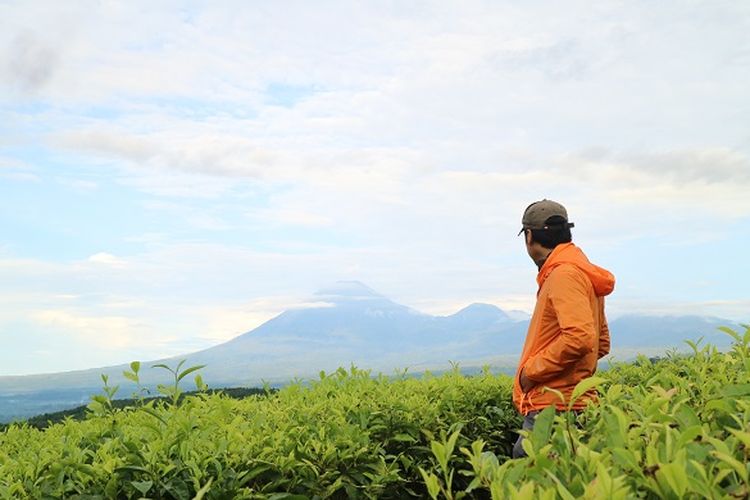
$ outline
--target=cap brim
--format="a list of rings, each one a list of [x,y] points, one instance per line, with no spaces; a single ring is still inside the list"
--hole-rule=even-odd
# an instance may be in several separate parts
[[[565,225],[568,229],[575,227],[575,224],[571,222],[566,222]],[[517,236],[519,236],[527,229],[531,229],[533,228],[523,227],[522,227],[518,233]],[[546,226],[542,229],[548,229],[548,226]]]

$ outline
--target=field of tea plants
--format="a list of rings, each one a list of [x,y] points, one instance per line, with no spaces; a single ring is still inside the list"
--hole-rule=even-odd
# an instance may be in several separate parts
[[[462,439],[458,433],[433,446],[438,465],[432,470],[423,472],[431,498],[484,497],[526,499],[623,498],[750,498],[750,326],[743,334],[724,328],[736,340],[730,352],[720,352],[713,347],[689,343],[694,352],[689,356],[672,355],[660,360],[639,359],[637,363],[620,365],[580,384],[581,391],[589,385],[600,385],[600,401],[577,417],[569,413],[542,412],[524,445],[529,458],[509,460],[497,455],[489,444],[480,438],[467,446],[453,445]],[[469,488],[450,487],[451,477],[472,478]]]
[[[167,498],[184,499],[423,498],[746,498],[750,497],[750,328],[743,334],[729,331],[736,339],[731,352],[721,352],[710,346],[693,345],[693,353],[618,365],[581,384],[581,391],[596,384],[601,395],[599,403],[578,415],[545,411],[524,443],[529,458],[508,459],[520,421],[510,402],[511,378],[488,373],[466,377],[456,370],[436,377],[372,377],[370,373],[353,368],[322,375],[314,382],[291,384],[280,391],[238,400],[217,393],[180,397],[179,389],[161,401],[142,401],[124,410],[111,405],[111,388],[93,402],[91,415],[83,421],[68,420],[41,430],[25,425],[13,425],[0,433],[0,498]]]

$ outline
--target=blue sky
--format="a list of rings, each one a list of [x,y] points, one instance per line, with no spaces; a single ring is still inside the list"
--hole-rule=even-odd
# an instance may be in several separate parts
[[[338,280],[359,280],[396,301],[432,314],[449,314],[472,302],[488,302],[506,309],[532,309],[535,291],[535,269],[516,234],[522,211],[530,202],[545,197],[565,203],[575,224],[574,239],[594,261],[614,271],[619,283],[608,303],[609,313],[700,314],[750,322],[750,266],[746,264],[750,218],[750,6],[745,2],[574,2],[561,8],[554,2],[372,2],[28,2],[0,1],[0,325],[0,375],[70,370],[178,354],[213,345],[251,329],[288,308],[309,306],[316,290]]]

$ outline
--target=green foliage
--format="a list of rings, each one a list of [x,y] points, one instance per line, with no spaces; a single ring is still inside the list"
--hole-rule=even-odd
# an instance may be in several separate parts
[[[17,424],[22,423],[34,428],[41,430],[55,424],[63,422],[68,419],[79,421],[84,420],[91,411],[86,405],[70,409],[37,415]],[[221,394],[232,399],[241,399],[253,396],[271,395],[279,390],[267,386],[262,388],[249,388],[241,387],[210,389],[203,391],[187,391],[182,393],[181,398],[195,395],[199,392],[204,392],[208,394]],[[156,396],[142,397],[143,390],[134,394],[135,398],[117,399],[111,399],[112,409],[120,409],[141,405],[162,398],[162,396]],[[0,431],[7,429],[12,424],[0,424]]]
[[[520,421],[510,402],[511,380],[488,373],[466,378],[456,370],[436,378],[372,377],[368,371],[340,369],[308,384],[297,383],[275,392],[235,401],[221,394],[201,394],[174,401],[151,400],[127,409],[90,417],[80,422],[69,420],[41,431],[25,425],[13,425],[0,434],[0,498],[57,498],[83,496],[110,498],[385,498],[424,497],[428,493],[419,470],[440,470],[434,461],[432,441],[440,440],[445,446],[442,457],[451,457],[442,470],[449,475],[452,467],[463,467],[467,462],[466,456],[452,456],[454,449],[481,437],[498,456],[507,457]],[[441,471],[445,491],[466,489],[469,479],[459,475],[448,481]]]
[[[173,405],[177,404],[183,392],[179,385],[180,381],[188,375],[205,367],[207,365],[199,365],[193,366],[181,371],[181,369],[186,360],[181,360],[174,369],[165,364],[156,364],[151,367],[156,368],[161,368],[166,370],[173,374],[174,383],[168,386],[159,384],[156,389],[163,395],[171,399]],[[204,391],[208,388],[203,382],[199,374],[195,376],[196,388],[200,391]],[[129,374],[134,376],[137,382],[137,369],[135,374]],[[123,372],[126,377],[129,375],[128,372]]]
[[[0,433],[0,498],[151,498],[168,499],[445,498],[542,499],[609,498],[748,498],[750,494],[750,333],[731,332],[736,341],[729,353],[693,342],[690,357],[672,353],[656,361],[642,358],[631,364],[619,364],[597,377],[580,382],[567,404],[598,387],[599,401],[578,414],[543,410],[523,443],[529,457],[512,461],[508,457],[521,422],[511,403],[511,378],[488,373],[467,377],[455,369],[443,375],[419,378],[372,376],[368,371],[340,369],[308,384],[300,383],[237,401],[219,393],[182,394],[178,383],[195,370],[169,369],[175,382],[159,400],[137,399],[134,407],[119,410],[112,399],[117,389],[106,385],[86,421],[67,420],[41,431],[24,424],[12,425]],[[137,380],[139,365],[131,366],[130,374]]]
[[[573,399],[594,386],[608,385],[600,395],[598,404],[590,406],[580,415],[545,410],[538,417],[533,431],[526,434],[524,447],[529,457],[505,461],[485,449],[485,443],[480,439],[459,451],[468,458],[468,468],[461,469],[458,461],[453,472],[473,479],[464,492],[494,498],[666,498],[749,498],[750,491],[750,326],[744,334],[722,328],[737,341],[730,352],[720,352],[714,347],[691,343],[691,356],[670,355],[656,361],[643,358],[632,364],[618,364],[600,377],[583,381],[573,393]],[[426,472],[423,480],[433,488],[441,486]],[[434,498],[451,496],[440,491]]]
[[[145,397],[148,392],[148,390],[141,385],[139,374],[140,369],[140,365],[141,365],[139,361],[134,361],[130,363],[131,371],[123,371],[123,376],[127,379],[137,384],[137,391],[133,394],[133,398],[138,404],[142,404]]]
[[[88,409],[95,415],[111,415],[114,411],[113,405],[114,395],[119,391],[119,386],[110,387],[109,384],[108,376],[104,374],[101,374],[101,378],[103,382],[103,394],[91,396],[91,403],[88,405]]]

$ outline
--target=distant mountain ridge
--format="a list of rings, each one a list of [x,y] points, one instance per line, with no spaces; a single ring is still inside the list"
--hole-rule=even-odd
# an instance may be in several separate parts
[[[186,359],[186,365],[206,364],[201,376],[211,386],[257,386],[265,381],[280,384],[295,377],[312,377],[321,370],[331,371],[350,364],[385,373],[407,368],[412,372],[445,367],[452,361],[468,366],[492,365],[497,369],[512,370],[522,349],[528,325],[528,315],[514,311],[511,315],[490,304],[472,304],[449,316],[432,316],[394,302],[358,281],[340,282],[319,291],[314,295],[322,306],[286,311],[256,328],[220,345],[182,356],[142,363],[144,384],[152,386],[167,381],[166,372],[148,367],[155,363],[176,364],[178,359]],[[108,374],[111,385],[122,384],[121,397],[127,397],[135,387],[121,376],[127,364],[72,372],[16,377],[0,377],[0,420],[6,415],[31,414],[20,409],[28,407],[35,394],[44,393],[46,400],[55,399],[56,403],[43,411],[63,408],[62,401],[76,399],[74,406],[100,387],[100,373]],[[717,326],[732,324],[725,320],[692,316],[662,317],[630,315],[610,322],[614,351],[633,352],[638,348],[661,349],[684,346],[683,341],[703,336],[713,343],[726,346],[729,341],[720,335],[713,335]]]

